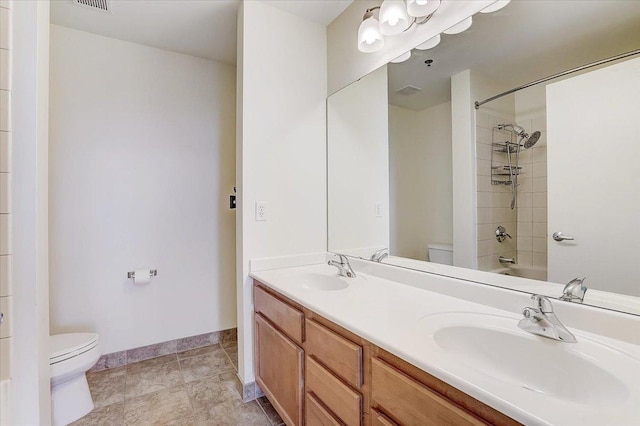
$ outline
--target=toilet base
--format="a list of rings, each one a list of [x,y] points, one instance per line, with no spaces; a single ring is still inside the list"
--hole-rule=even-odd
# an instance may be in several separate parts
[[[86,415],[93,410],[94,406],[86,377],[84,373],[64,382],[52,385],[51,389],[52,407],[52,422],[53,426],[64,426],[77,420]]]

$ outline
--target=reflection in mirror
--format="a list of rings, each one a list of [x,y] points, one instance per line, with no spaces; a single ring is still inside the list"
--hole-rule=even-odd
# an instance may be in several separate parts
[[[463,34],[441,37],[441,42],[430,50],[413,49],[409,61],[387,65],[338,92],[328,99],[328,156],[329,250],[369,259],[379,250],[387,247],[390,255],[381,262],[547,295],[574,301],[640,314],[640,274],[634,270],[640,248],[640,180],[631,172],[640,153],[638,107],[640,58],[635,56],[527,88],[483,105],[475,114],[471,123],[452,115],[452,106],[461,101],[452,95],[452,76],[464,76],[472,97],[479,101],[531,81],[639,48],[640,2],[576,1],[534,2],[512,2],[498,13],[474,16],[473,26]],[[454,180],[462,178],[454,170],[452,127],[471,126],[475,135],[471,155],[475,169],[475,191],[464,194],[453,192]],[[477,246],[468,248],[473,255],[464,264],[473,265],[476,272],[454,268],[454,229],[461,224],[454,221],[453,206],[462,199],[474,199],[476,208],[466,216],[477,236]],[[587,293],[571,299],[572,286],[565,287],[572,279],[586,277]]]

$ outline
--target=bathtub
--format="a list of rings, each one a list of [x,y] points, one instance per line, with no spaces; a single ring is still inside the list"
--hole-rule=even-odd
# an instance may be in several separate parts
[[[510,266],[492,270],[491,272],[504,275],[508,275],[535,280],[543,281],[547,281],[547,270],[545,269],[522,266],[523,265],[512,265]]]

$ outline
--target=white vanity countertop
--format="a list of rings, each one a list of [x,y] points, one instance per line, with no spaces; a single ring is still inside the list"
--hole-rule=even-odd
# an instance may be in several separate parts
[[[350,284],[348,288],[336,291],[321,291],[304,287],[305,277],[319,275],[337,277],[336,268],[324,264],[253,272],[251,276],[289,298],[410,363],[418,367],[522,423],[529,425],[640,425],[640,369],[618,373],[627,378],[624,382],[626,390],[617,395],[599,397],[596,390],[586,403],[578,386],[575,391],[563,391],[563,398],[524,388],[520,385],[496,377],[504,375],[499,366],[493,371],[483,371],[469,366],[442,350],[434,350],[434,341],[426,325],[434,315],[458,312],[497,316],[513,320],[513,328],[519,332],[517,325],[523,305],[522,296],[514,299],[513,311],[507,311],[362,273],[356,268],[357,277],[353,279],[338,277]],[[580,352],[579,341],[595,340],[605,347],[614,347],[633,362],[640,362],[640,346],[578,330],[571,329],[578,339],[578,344],[558,342],[521,331],[528,338],[542,345],[555,345],[552,350]],[[562,368],[549,359],[548,364],[560,380],[576,381],[569,373],[564,376]],[[425,273],[424,280],[454,280],[454,279]],[[616,365],[608,357],[603,363]],[[482,349],[500,351],[503,349],[490,347]],[[610,365],[606,368],[618,368]]]

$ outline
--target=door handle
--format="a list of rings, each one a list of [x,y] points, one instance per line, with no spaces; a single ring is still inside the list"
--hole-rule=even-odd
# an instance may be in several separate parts
[[[561,231],[557,231],[559,232],[555,232],[552,236],[554,240],[559,242],[567,240],[574,240],[574,238],[563,234]]]

